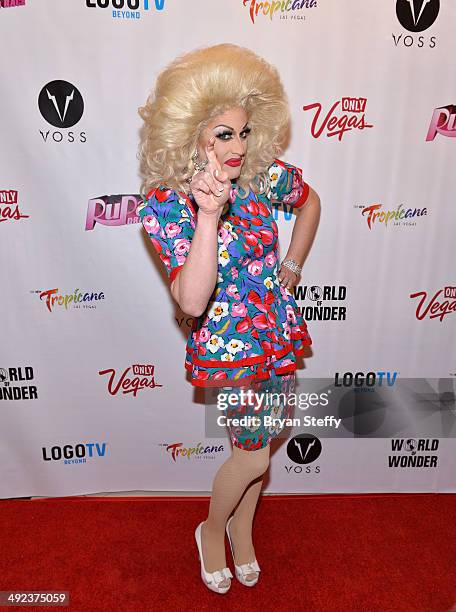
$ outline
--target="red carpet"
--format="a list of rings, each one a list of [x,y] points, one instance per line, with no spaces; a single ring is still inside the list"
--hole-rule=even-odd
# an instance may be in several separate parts
[[[65,590],[70,592],[70,606],[62,609],[82,611],[120,611],[257,610],[266,609],[320,612],[364,611],[369,612],[449,612],[456,603],[456,496],[452,494],[334,495],[270,498],[260,499],[254,530],[254,538],[258,560],[262,569],[259,583],[253,588],[244,587],[233,578],[231,590],[225,596],[210,592],[201,581],[194,532],[196,525],[206,517],[208,498],[98,498],[68,497],[43,500],[2,500],[0,590]],[[46,610],[52,608],[35,606],[20,609]],[[234,570],[226,542],[228,565]]]

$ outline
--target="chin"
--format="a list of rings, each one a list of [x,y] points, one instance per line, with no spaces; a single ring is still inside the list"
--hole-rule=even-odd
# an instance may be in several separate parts
[[[235,179],[239,178],[242,169],[242,165],[237,167],[233,167],[231,166],[225,165],[225,171],[227,172],[230,179]]]

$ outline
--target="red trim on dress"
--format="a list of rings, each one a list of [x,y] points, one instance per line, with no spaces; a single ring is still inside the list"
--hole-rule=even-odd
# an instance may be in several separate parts
[[[269,350],[265,349],[262,354],[233,361],[228,361],[212,359],[203,360],[195,357],[195,350],[186,345],[186,352],[190,354],[193,364],[205,367],[212,367],[233,368],[256,364],[264,362],[269,357],[274,355],[277,360],[293,351],[296,355],[302,354],[303,349],[294,347],[293,342],[289,342],[281,349],[273,349]],[[306,323],[299,325],[300,333],[291,333],[291,340],[300,340],[303,346],[310,346],[312,342]]]
[[[297,367],[296,363],[292,363],[278,368],[272,367],[265,371],[261,371],[255,374],[235,380],[227,378],[221,379],[205,379],[191,378],[191,385],[199,387],[222,387],[229,386],[233,387],[238,386],[242,386],[252,381],[256,381],[269,380],[271,377],[269,372],[273,370],[275,373],[280,375],[285,374],[289,374],[296,371]],[[192,368],[191,364],[185,363],[185,368],[191,372]]]
[[[199,387],[221,387],[228,386],[232,387],[245,385],[248,382],[255,380],[257,381],[262,380],[266,380],[270,379],[269,372],[264,372],[265,376],[261,376],[262,372],[245,377],[241,379],[228,379],[230,378],[222,379],[203,379],[191,378],[191,385]],[[190,370],[192,369],[186,366],[186,369]]]
[[[277,158],[275,158],[274,161],[275,162],[282,167],[288,170],[288,169],[284,162],[281,160]]]
[[[302,183],[302,190],[301,194],[296,203],[289,205],[295,208],[301,208],[305,203],[307,199],[310,192],[310,186],[302,178],[302,170],[299,166],[294,166],[299,173]],[[290,170],[283,161],[279,159],[273,160],[280,166],[284,168],[284,169],[288,171]],[[292,164],[289,165],[293,166]]]
[[[177,274],[183,266],[184,264],[180,265],[179,265],[171,269],[170,275],[169,277],[171,283],[175,278]]]
[[[296,348],[290,341],[283,349],[266,351],[261,355],[243,359],[233,362],[218,360],[200,360],[195,357],[195,350],[186,346],[187,355],[183,366],[192,374],[194,366],[230,368],[241,367],[255,363],[259,364],[257,372],[251,375],[237,379],[225,378],[210,378],[207,372],[208,378],[201,378],[191,377],[191,385],[199,387],[207,387],[240,386],[254,380],[268,380],[270,377],[270,372],[273,371],[277,374],[286,374],[291,373],[297,370],[297,364],[294,362],[276,368],[273,360],[266,364],[269,357],[274,356],[276,361],[291,352],[293,353],[295,357],[304,355],[305,347],[311,345],[312,341],[308,333],[306,324],[299,326],[303,336],[296,339],[301,340],[302,347]]]
[[[310,192],[310,186],[304,181],[302,181],[303,186],[301,195],[298,199],[295,204],[292,204],[293,208],[301,208],[306,202]]]

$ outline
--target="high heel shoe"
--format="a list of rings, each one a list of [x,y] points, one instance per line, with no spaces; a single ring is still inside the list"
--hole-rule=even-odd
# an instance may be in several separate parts
[[[211,573],[210,573],[205,570],[203,558],[201,536],[201,528],[204,521],[197,526],[195,533],[195,537],[198,549],[199,558],[201,567],[201,577],[205,585],[212,591],[223,594],[227,592],[231,587],[231,583],[225,587],[220,587],[219,584],[225,580],[233,577],[230,569],[226,567],[221,570],[217,570]]]
[[[240,565],[236,565],[232,542],[229,531],[229,526],[234,516],[231,516],[227,522],[226,527],[226,531],[230,545],[231,551],[233,557],[233,561],[235,566],[235,571],[236,577],[243,585],[248,586],[254,586],[258,582],[260,569],[259,565],[256,559],[252,562]],[[247,574],[258,573],[256,579],[248,580],[246,578]]]

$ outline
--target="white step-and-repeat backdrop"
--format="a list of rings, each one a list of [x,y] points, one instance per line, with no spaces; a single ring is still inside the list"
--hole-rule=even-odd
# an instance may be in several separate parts
[[[226,431],[212,429],[216,407],[190,383],[184,367],[185,343],[192,321],[172,300],[164,270],[136,213],[139,189],[137,150],[141,120],[136,110],[144,103],[159,71],[177,55],[200,46],[230,41],[251,48],[278,67],[289,97],[293,121],[292,140],[282,158],[303,168],[305,178],[321,197],[322,211],[318,233],[294,294],[314,342],[299,371],[297,419],[274,453],[265,492],[456,491],[455,459],[456,289],[454,248],[456,212],[456,73],[454,66],[456,3],[446,0],[349,0],[289,0],[266,2],[250,0],[0,0],[1,63],[0,254],[2,262],[0,380],[0,497],[69,495],[105,491],[209,491],[216,469],[232,452]],[[282,254],[290,239],[294,216],[285,205],[276,206]],[[311,393],[326,394],[327,405],[313,406]]]

